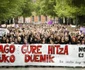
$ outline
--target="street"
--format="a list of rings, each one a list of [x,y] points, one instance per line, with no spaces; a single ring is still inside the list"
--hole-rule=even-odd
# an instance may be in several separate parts
[[[13,67],[9,68],[0,68],[0,70],[85,70],[85,68],[70,68],[58,67],[25,67],[27,68],[23,67],[18,67],[16,68]]]

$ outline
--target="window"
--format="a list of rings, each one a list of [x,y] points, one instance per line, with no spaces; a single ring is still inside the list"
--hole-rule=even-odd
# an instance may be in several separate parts
[[[41,21],[41,16],[39,16],[39,21]]]
[[[32,21],[34,21],[34,16],[32,16]]]
[[[45,21],[47,21],[48,20],[46,15],[45,17]]]

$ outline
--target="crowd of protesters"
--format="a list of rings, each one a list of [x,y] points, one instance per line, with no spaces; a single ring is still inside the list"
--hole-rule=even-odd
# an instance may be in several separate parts
[[[67,26],[69,25],[54,24],[50,25],[46,24],[21,24],[21,25],[13,27],[7,27],[7,28],[9,31],[10,32],[6,34],[1,37],[0,43],[7,43],[22,44],[85,44],[85,34],[81,32],[77,29],[76,30],[72,32],[69,30],[68,30]]]

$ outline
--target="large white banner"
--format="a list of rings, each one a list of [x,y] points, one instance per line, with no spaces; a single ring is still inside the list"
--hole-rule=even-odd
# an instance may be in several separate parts
[[[0,44],[0,66],[28,66],[26,65],[31,66],[29,65],[38,66],[65,66],[74,67],[78,66],[83,67],[85,66],[85,45],[54,45],[56,44],[52,45],[45,44],[41,45],[43,44],[33,45],[35,44],[31,45],[33,44],[29,45],[18,45],[4,44]]]

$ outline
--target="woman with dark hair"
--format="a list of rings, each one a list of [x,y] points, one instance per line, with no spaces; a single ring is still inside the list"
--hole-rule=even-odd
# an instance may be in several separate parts
[[[14,44],[18,44],[18,39],[16,38],[15,37]]]
[[[6,39],[6,43],[10,43],[10,41],[7,37]]]
[[[76,37],[72,37],[71,40],[71,44],[78,44],[78,41]]]
[[[82,39],[81,44],[85,45],[85,40],[83,40]]]
[[[6,38],[7,37],[3,36],[1,42],[2,43],[6,43]]]
[[[61,42],[61,36],[58,35],[57,40],[57,44],[60,44]]]
[[[46,39],[43,37],[41,41],[42,44],[45,44],[46,43]]]
[[[27,39],[24,39],[24,44],[28,44]]]
[[[27,40],[29,41],[27,42],[31,44],[34,43],[34,35],[31,33],[28,38]]]
[[[65,44],[69,44],[70,42],[69,37],[67,35],[65,38]]]
[[[16,39],[18,39],[18,44],[23,44],[22,40],[21,42],[21,37],[20,36]]]
[[[65,39],[66,38],[62,37],[61,38],[60,44],[65,44]]]

